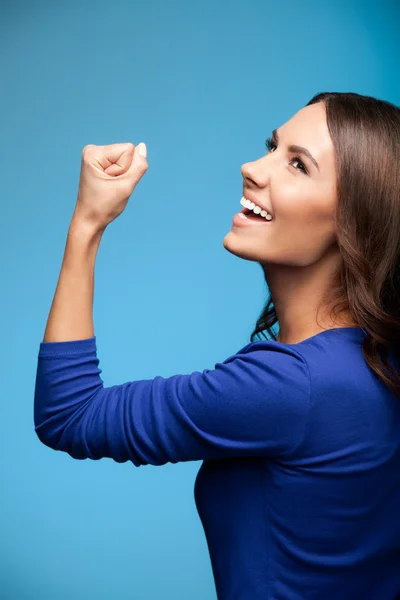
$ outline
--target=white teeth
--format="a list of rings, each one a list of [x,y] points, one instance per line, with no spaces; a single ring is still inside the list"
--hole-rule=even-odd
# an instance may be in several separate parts
[[[265,218],[265,219],[269,221],[272,220],[272,215],[271,215],[265,210],[258,206],[253,202],[248,200],[244,197],[242,197],[240,201],[241,205],[251,210],[256,214],[258,214]]]

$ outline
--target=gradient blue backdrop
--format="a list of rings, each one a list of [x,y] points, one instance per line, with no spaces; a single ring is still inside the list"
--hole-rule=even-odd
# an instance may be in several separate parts
[[[82,148],[88,143],[147,142],[149,169],[134,192],[124,213],[108,227],[101,243],[96,266],[94,316],[100,364],[105,385],[211,368],[246,344],[268,293],[259,266],[230,254],[221,246],[242,195],[241,165],[260,156],[266,138],[320,91],[350,91],[371,95],[400,104],[398,34],[400,19],[398,2],[349,1],[290,3],[204,0],[200,2],[154,0],[143,2],[3,2],[0,9],[1,91],[0,97],[1,249],[1,463],[0,600],[157,600],[162,598],[212,600],[216,597],[206,541],[194,504],[193,485],[201,462],[136,468],[130,463],[118,464],[109,459],[79,461],[41,445],[33,429],[33,396],[38,352],[59,273],[70,219],[75,205]]]

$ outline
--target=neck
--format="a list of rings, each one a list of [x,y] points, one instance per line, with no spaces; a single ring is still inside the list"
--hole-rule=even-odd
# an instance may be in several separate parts
[[[322,306],[322,300],[327,291],[332,285],[332,278],[339,265],[339,254],[331,254],[319,262],[304,267],[270,264],[264,266],[264,272],[274,305],[280,327],[277,341],[284,343],[297,343],[325,330],[338,327],[358,327],[347,310],[343,311],[334,317],[331,313],[331,307]]]

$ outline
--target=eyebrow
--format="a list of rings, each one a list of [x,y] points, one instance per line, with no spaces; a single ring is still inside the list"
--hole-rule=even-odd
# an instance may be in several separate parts
[[[318,171],[319,173],[320,171],[319,166],[317,162],[310,152],[305,148],[297,145],[293,145],[289,146],[288,151],[305,155],[314,165]],[[279,139],[278,131],[279,130],[275,129],[272,132],[272,138],[276,140],[278,143]]]

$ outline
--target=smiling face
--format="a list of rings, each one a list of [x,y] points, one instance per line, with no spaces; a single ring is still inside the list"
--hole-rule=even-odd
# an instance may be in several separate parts
[[[334,219],[336,200],[336,176],[333,143],[327,126],[325,104],[317,103],[303,108],[278,129],[278,141],[274,135],[268,152],[255,161],[246,163],[241,168],[244,185],[244,196],[265,207],[273,216],[272,221],[255,220],[247,221],[236,218],[231,230],[224,238],[223,245],[228,251],[245,259],[260,262],[268,268],[268,264],[303,267],[313,264],[322,258],[336,242]],[[308,150],[318,164],[319,170],[308,157],[290,149],[293,144]]]

